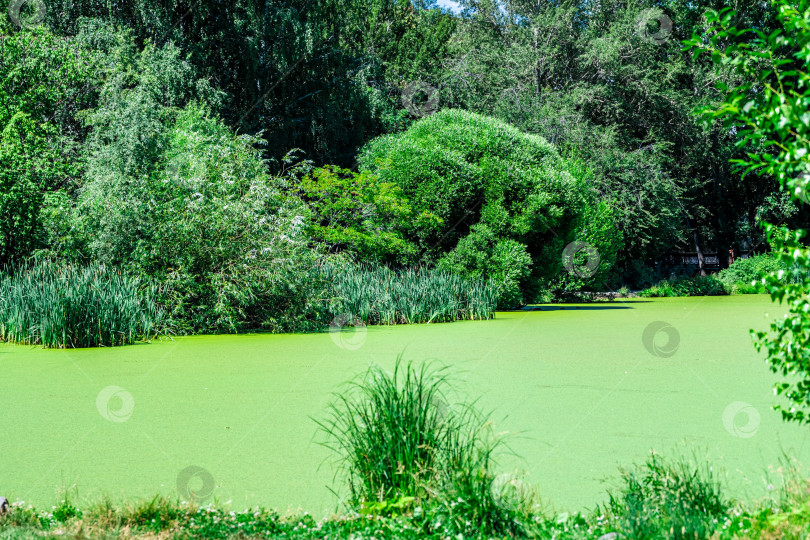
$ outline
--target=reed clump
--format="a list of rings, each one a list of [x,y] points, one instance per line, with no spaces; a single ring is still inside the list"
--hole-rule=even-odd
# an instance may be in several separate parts
[[[709,538],[726,522],[731,503],[724,495],[719,479],[711,466],[681,457],[671,460],[666,460],[652,452],[645,463],[622,473],[623,487],[618,492],[609,494],[609,501],[603,512],[631,538],[670,538],[674,539]]]
[[[124,345],[133,343],[139,339],[148,339],[154,336],[163,319],[163,313],[158,304],[158,288],[145,282],[140,278],[100,264],[81,266],[44,261],[6,267],[0,274],[0,339],[19,344],[42,345],[49,348],[69,348]]]
[[[411,515],[450,535],[510,537],[521,536],[534,504],[534,494],[522,489],[515,489],[494,472],[495,454],[504,440],[492,433],[490,420],[472,405],[453,403],[449,394],[452,389],[444,369],[432,369],[428,364],[414,365],[399,356],[391,373],[375,365],[343,391],[336,394],[326,419],[318,423],[325,437],[324,445],[334,451],[349,490],[350,505],[362,514]]]
[[[375,324],[384,325],[447,322],[458,320],[484,320],[494,317],[497,291],[492,282],[479,279],[470,279],[448,273],[437,269],[425,268],[394,270],[383,266],[342,265],[324,267],[325,278],[331,283],[334,295],[332,310],[336,313],[348,313],[365,324]]]

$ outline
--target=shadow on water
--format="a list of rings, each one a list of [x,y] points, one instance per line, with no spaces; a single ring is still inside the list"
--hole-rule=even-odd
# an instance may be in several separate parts
[[[651,300],[612,300],[608,302],[611,304],[633,304],[650,303],[654,302]]]
[[[571,310],[606,310],[629,309],[634,309],[629,306],[601,305],[549,305],[547,306],[526,306],[514,311],[548,311]]]

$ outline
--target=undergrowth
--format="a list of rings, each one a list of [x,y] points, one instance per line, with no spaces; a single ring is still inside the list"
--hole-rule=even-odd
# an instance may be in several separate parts
[[[439,539],[456,538],[477,539],[494,538],[593,539],[610,540],[633,539],[789,539],[802,540],[810,537],[810,480],[800,476],[797,470],[790,471],[773,496],[754,504],[734,502],[726,498],[713,475],[706,475],[707,466],[693,467],[683,460],[667,461],[653,454],[647,462],[622,473],[620,487],[609,495],[609,503],[597,507],[593,512],[547,514],[536,508],[521,518],[521,530],[513,533],[457,532],[459,516],[454,509],[402,507],[402,511],[347,511],[318,520],[306,513],[284,515],[262,508],[237,511],[212,505],[200,506],[161,498],[120,505],[105,500],[80,510],[67,500],[46,512],[20,502],[13,503],[8,514],[0,514],[0,538],[6,540],[63,539],[190,539],[194,538],[233,539],[285,538],[298,540],[331,539]]]
[[[384,266],[371,266],[351,264],[338,266],[326,265],[323,270],[324,278],[330,283],[333,297],[330,309],[337,315],[344,313],[351,314],[350,320],[358,320],[365,324],[380,324],[385,325],[442,322],[461,320],[481,320],[493,317],[496,302],[497,290],[492,282],[478,278],[466,278],[436,269],[427,268],[394,270]]]

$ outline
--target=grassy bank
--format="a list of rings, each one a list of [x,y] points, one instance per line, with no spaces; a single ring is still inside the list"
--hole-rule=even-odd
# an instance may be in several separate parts
[[[770,253],[743,259],[739,259],[727,268],[717,273],[704,276],[681,276],[663,280],[639,292],[639,296],[648,297],[714,296],[736,294],[764,294],[768,292],[763,279],[766,275],[779,273],[781,281],[788,283],[798,283],[800,278],[800,270],[795,267],[790,267],[778,260],[774,254]]]
[[[148,340],[158,334],[192,332],[185,321],[170,309],[175,291],[171,283],[158,287],[135,275],[100,264],[81,266],[57,263],[45,260],[0,269],[0,341],[28,345],[42,345],[49,348],[74,348],[127,345],[140,340]],[[408,324],[491,319],[494,315],[496,288],[490,281],[465,278],[435,269],[404,269],[396,271],[384,266],[348,264],[338,265],[327,264],[315,271],[312,282],[306,284],[308,302],[305,309],[279,313],[268,313],[252,318],[255,326],[230,326],[230,332],[288,329],[315,330],[329,326],[333,330],[348,326]],[[308,322],[302,326],[296,317]]]
[[[774,496],[748,506],[725,499],[721,487],[707,475],[708,467],[682,469],[683,464],[667,462],[653,455],[647,462],[623,473],[623,487],[612,494],[610,503],[589,513],[549,515],[536,508],[520,518],[521,533],[513,537],[616,540],[623,538],[803,539],[810,535],[810,480],[800,478],[793,470],[782,486],[774,490]],[[39,510],[21,502],[13,503],[6,514],[0,514],[0,538],[7,540],[53,538],[95,539],[278,538],[305,539],[328,538],[365,539],[378,538],[505,538],[513,535],[492,535],[473,530],[460,530],[454,522],[414,509],[384,514],[348,512],[317,520],[308,514],[282,514],[264,509],[234,511],[222,506],[179,503],[162,498],[119,506],[105,501],[79,510],[67,500],[48,510]]]

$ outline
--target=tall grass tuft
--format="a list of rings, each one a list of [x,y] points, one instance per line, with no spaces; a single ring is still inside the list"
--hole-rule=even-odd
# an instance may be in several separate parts
[[[497,294],[495,286],[491,282],[478,279],[468,279],[435,269],[407,269],[396,271],[386,267],[371,267],[358,265],[326,266],[323,271],[327,280],[331,281],[335,296],[332,309],[335,313],[349,313],[366,324],[379,324],[383,325],[446,322],[458,320],[479,320],[493,318]]]
[[[810,538],[810,478],[806,476],[806,466],[794,458],[784,455],[782,465],[776,470],[781,477],[780,487],[769,494],[767,498],[754,507],[751,512],[739,511],[734,513],[735,522],[730,529],[736,524],[738,530],[747,534],[751,538],[776,539],[776,538],[805,539]],[[775,487],[770,484],[769,489]]]
[[[710,537],[724,520],[731,505],[722,494],[721,487],[712,470],[708,465],[701,467],[684,458],[671,462],[665,460],[652,452],[644,465],[622,473],[623,487],[618,494],[611,494],[606,514],[617,517],[626,535],[632,538],[700,539]]]
[[[391,373],[373,365],[362,378],[352,382],[347,390],[336,395],[327,419],[318,423],[326,438],[325,445],[338,453],[341,472],[345,475],[350,493],[350,504],[364,513],[418,508],[428,527],[441,527],[441,532],[451,534],[516,535],[527,521],[532,500],[526,496],[519,501],[500,485],[494,485],[493,456],[501,440],[491,435],[487,418],[470,405],[449,405],[448,381],[444,370],[432,370],[426,363],[419,366],[404,362],[400,355]]]
[[[101,265],[80,267],[43,261],[7,268],[0,275],[0,339],[21,344],[39,344],[52,348],[108,346],[130,344],[140,338],[151,338],[164,316],[157,305],[157,287],[146,284],[139,279]]]

